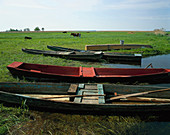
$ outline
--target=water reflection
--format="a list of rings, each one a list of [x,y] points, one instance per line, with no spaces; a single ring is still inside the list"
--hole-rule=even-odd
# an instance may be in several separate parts
[[[154,56],[143,58],[142,57],[141,65],[137,65],[121,64],[114,64],[110,63],[108,64],[104,64],[108,66],[108,67],[115,68],[145,68],[148,64],[152,63],[153,67],[156,68],[170,68],[170,54],[166,55],[162,55]]]
[[[103,64],[105,65],[109,66],[107,67],[116,68],[145,68],[148,64],[152,63],[154,69],[155,68],[166,68],[170,69],[170,54],[166,55],[162,55],[154,56],[143,58],[142,57],[141,65],[137,65],[121,64],[109,64],[111,63],[107,64]],[[170,84],[156,84],[156,86],[161,86],[170,87]]]

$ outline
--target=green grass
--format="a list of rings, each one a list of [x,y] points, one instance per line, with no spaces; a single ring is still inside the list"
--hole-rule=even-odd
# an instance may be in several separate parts
[[[29,116],[28,109],[24,108],[23,106],[15,108],[11,107],[6,107],[2,105],[4,104],[0,104],[0,135],[5,135],[6,133],[10,133],[10,127],[12,127],[19,124],[23,122],[25,122],[29,120]]]
[[[60,46],[64,47],[80,49],[85,50],[85,45],[106,44],[119,44],[120,40],[124,40],[126,44],[148,44],[153,46],[153,49],[147,48],[128,50],[117,50],[117,52],[126,52],[130,53],[139,52],[143,52],[143,56],[153,55],[164,54],[170,53],[170,36],[166,35],[156,35],[151,32],[134,32],[133,34],[129,34],[129,32],[89,32],[91,33],[84,32],[80,33],[82,34],[81,38],[75,38],[72,36],[70,36],[70,32],[66,33],[58,32],[35,32],[29,33],[19,32],[17,33],[0,33],[0,72],[1,76],[0,81],[16,81],[9,73],[6,66],[15,61],[19,61],[24,62],[31,63],[48,64],[66,66],[87,66],[101,67],[103,63],[91,63],[76,61],[68,60],[59,58],[45,57],[38,55],[26,54],[21,51],[22,48],[30,48],[35,49],[48,50],[46,45]],[[33,40],[25,40],[24,37],[27,36],[31,36]]]
[[[119,44],[120,40],[124,40],[126,44],[148,44],[153,46],[153,49],[141,48],[143,49],[125,50],[117,50],[117,52],[126,52],[130,53],[139,52],[143,52],[144,57],[145,56],[161,54],[166,54],[170,53],[170,36],[166,35],[156,35],[151,32],[135,32],[131,34],[128,32],[92,32],[88,33],[84,32],[81,32],[82,35],[81,38],[75,38],[70,36],[70,32],[66,33],[58,32],[35,32],[29,33],[20,32],[16,33],[0,33],[0,72],[1,76],[0,78],[0,82],[16,82],[21,81],[13,78],[7,69],[6,66],[10,64],[15,61],[25,62],[30,63],[49,64],[53,65],[70,66],[86,66],[103,67],[102,63],[93,63],[69,60],[58,58],[50,57],[46,57],[39,55],[34,55],[25,53],[20,50],[23,48],[27,48],[47,50],[47,45],[60,46],[64,47],[80,49],[84,50],[85,45],[106,44]],[[88,115],[90,116],[78,115],[70,115],[55,113],[50,113],[30,111],[24,108],[12,108],[4,107],[1,103],[0,108],[0,135],[6,134],[8,131],[8,134],[50,134],[70,134],[85,135],[98,134],[96,135],[105,134],[121,135],[124,134],[145,134],[149,131],[143,130],[147,128],[140,119],[139,117],[106,116],[96,116]],[[24,37],[26,36],[30,36],[34,39],[30,40],[25,40]]]

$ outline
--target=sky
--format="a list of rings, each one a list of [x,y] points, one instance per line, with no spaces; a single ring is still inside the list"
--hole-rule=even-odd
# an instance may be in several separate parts
[[[0,0],[0,31],[5,31],[11,28],[20,30],[21,29],[29,28],[30,30],[34,30],[35,27],[44,28],[45,31],[66,30],[128,30],[135,30],[139,31],[152,30],[162,28],[170,32],[170,0]]]

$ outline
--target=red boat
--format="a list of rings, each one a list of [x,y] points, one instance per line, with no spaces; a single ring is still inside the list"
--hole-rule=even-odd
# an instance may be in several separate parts
[[[149,68],[151,69],[145,68],[104,68],[84,67],[73,67],[61,66],[49,65],[35,64],[19,62],[14,62],[6,67],[8,68],[8,69],[14,77],[18,77],[20,79],[26,79],[35,81],[62,82],[119,82],[132,83],[136,82],[157,83],[161,83],[170,82],[170,69],[156,68]]]

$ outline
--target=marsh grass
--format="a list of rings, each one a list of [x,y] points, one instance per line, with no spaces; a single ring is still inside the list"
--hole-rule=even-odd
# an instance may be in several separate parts
[[[17,107],[12,108],[14,107],[6,107],[2,105],[4,104],[0,104],[0,135],[5,135],[6,133],[10,133],[10,127],[14,127],[13,126],[18,124],[29,120],[29,115],[28,108],[24,104],[24,102],[21,106],[16,108]]]
[[[50,57],[46,57],[39,55],[34,55],[25,53],[20,50],[23,48],[28,48],[37,49],[48,50],[46,46],[49,45],[60,46],[64,47],[80,49],[84,50],[85,45],[106,44],[119,44],[121,40],[125,40],[125,44],[148,44],[153,46],[153,49],[144,48],[140,49],[128,50],[115,50],[113,51],[129,53],[142,52],[144,56],[163,54],[170,53],[170,37],[166,35],[157,35],[152,32],[89,32],[91,33],[82,32],[81,38],[75,38],[70,36],[70,32],[66,33],[58,32],[36,32],[24,33],[20,33],[0,33],[0,72],[1,76],[0,78],[0,82],[17,82],[22,81],[12,77],[6,67],[8,65],[15,61],[30,63],[47,64],[65,66],[83,66],[87,67],[91,66],[96,67],[100,67],[104,66],[100,63],[89,62],[85,62],[69,60],[58,58]],[[57,113],[38,112],[34,111],[28,111],[28,107],[23,103],[20,108],[12,107],[6,107],[0,104],[0,135],[7,134],[5,133],[23,135],[23,134],[56,135],[63,135],[67,134],[76,135],[101,135],[121,135],[126,134],[130,135],[139,134],[147,134],[149,130],[145,125],[143,121],[138,117],[109,116],[77,115],[69,115]],[[23,37],[28,36],[32,37],[32,40],[25,40]]]
[[[79,115],[66,115],[55,113],[40,113],[39,111],[37,116],[37,112],[31,112],[34,117],[34,119],[24,123],[22,126],[19,123],[15,129],[19,127],[21,127],[17,130],[11,130],[10,132],[14,134],[22,134],[23,132],[26,134],[42,134],[42,135],[46,134],[61,135],[65,134],[76,135],[74,134],[81,135],[101,135],[105,134],[120,135],[128,133],[132,134],[136,134],[140,131],[141,127],[140,123],[141,121],[140,119],[131,117],[105,116],[99,116],[89,115],[85,116]]]

